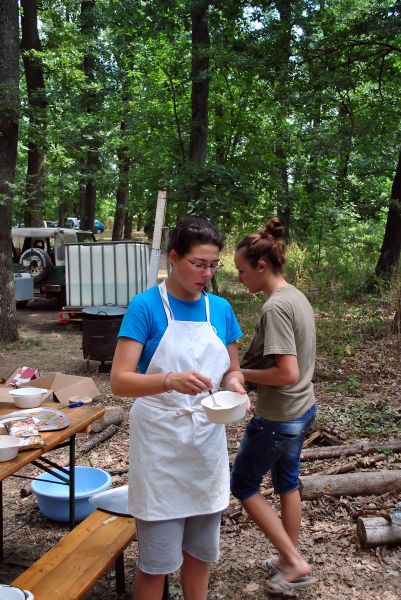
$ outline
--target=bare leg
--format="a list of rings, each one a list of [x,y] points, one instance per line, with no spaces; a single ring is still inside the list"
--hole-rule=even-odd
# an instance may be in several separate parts
[[[302,512],[301,497],[300,499],[299,489],[280,495],[281,515],[282,524],[286,532],[294,545],[297,546],[300,531]],[[280,568],[280,562],[279,558],[275,558],[272,562],[274,567]]]
[[[136,571],[133,596],[133,600],[161,600],[163,594],[165,575],[152,575],[145,573],[138,569]]]
[[[278,516],[273,508],[266,500],[262,494],[258,493],[249,498],[241,502],[245,509],[265,535],[269,538],[280,554],[280,569],[284,578],[290,581],[309,574],[310,570],[310,566],[301,556],[286,531],[281,520]]]
[[[208,587],[210,567],[209,563],[195,558],[184,551],[183,553],[184,559],[181,569],[181,582],[185,600],[206,600]]]
[[[281,513],[281,519],[284,527],[294,546],[297,546],[300,531],[302,512],[301,500],[299,490],[296,490],[280,495]]]

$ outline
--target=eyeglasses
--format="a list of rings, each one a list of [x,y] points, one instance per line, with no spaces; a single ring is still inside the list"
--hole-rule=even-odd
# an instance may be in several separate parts
[[[191,264],[196,270],[201,271],[207,270],[209,269],[213,272],[215,272],[220,269],[224,266],[222,263],[212,264],[200,263],[194,262],[188,259],[184,256],[181,257]]]

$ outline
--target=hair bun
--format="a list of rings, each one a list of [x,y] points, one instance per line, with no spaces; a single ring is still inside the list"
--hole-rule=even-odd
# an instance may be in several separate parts
[[[276,239],[283,239],[285,234],[285,228],[284,223],[279,217],[274,217],[267,222],[264,226],[261,233],[262,237],[268,237],[270,236]]]

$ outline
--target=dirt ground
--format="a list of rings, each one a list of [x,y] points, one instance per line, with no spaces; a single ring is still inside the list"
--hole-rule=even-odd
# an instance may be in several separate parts
[[[400,589],[401,551],[399,546],[362,549],[356,533],[356,516],[362,511],[390,511],[401,497],[392,491],[379,496],[334,497],[326,496],[303,503],[303,517],[300,549],[313,565],[313,573],[318,579],[317,585],[309,590],[299,591],[291,596],[302,600],[395,600],[401,597]],[[82,355],[82,335],[79,322],[61,325],[56,307],[42,301],[18,310],[19,329],[22,341],[0,350],[0,365],[5,366],[35,366],[45,372],[58,370],[93,377],[102,395],[96,402],[105,406],[121,406],[126,416],[117,434],[81,458],[78,463],[113,470],[127,466],[128,439],[127,424],[131,400],[113,397],[110,390],[108,372],[99,372],[99,363],[91,362],[88,366]],[[315,385],[319,411],[318,423],[347,444],[355,440],[349,422],[340,420],[333,409],[339,397],[339,386],[349,380],[347,369],[359,378],[358,395],[348,398],[348,402],[363,402],[367,405],[380,399],[400,408],[400,391],[399,340],[385,335],[380,340],[366,339],[359,346],[357,356],[349,356],[346,361],[318,356]],[[223,517],[220,561],[212,567],[209,600],[240,600],[250,598],[260,599],[267,597],[263,589],[265,575],[257,565],[258,559],[272,555],[273,548],[232,499],[229,508]],[[34,495],[21,498],[20,491],[27,481],[12,477],[3,482],[5,562],[0,565],[0,582],[10,583],[30,561],[35,560],[67,533],[67,525],[49,521],[39,512]],[[86,599],[107,600],[130,598],[132,581],[134,577],[137,546],[133,542],[126,553],[127,594],[116,596],[113,571],[109,573],[87,594]],[[352,457],[303,463],[302,474],[323,472],[335,466],[356,460]],[[246,423],[227,427],[230,456],[234,456]],[[366,470],[400,469],[400,455],[391,455]],[[170,598],[182,598],[178,576],[171,576],[170,581]],[[127,481],[125,473],[113,476],[113,486],[124,485]],[[85,443],[92,434],[80,434],[77,438],[77,450]],[[21,470],[20,475],[35,475],[39,472],[33,466]],[[388,435],[380,434],[380,439],[396,438],[389,428]],[[270,482],[266,480],[265,491],[269,494]],[[60,450],[58,454],[61,458],[66,451]],[[268,497],[276,504],[275,496]]]

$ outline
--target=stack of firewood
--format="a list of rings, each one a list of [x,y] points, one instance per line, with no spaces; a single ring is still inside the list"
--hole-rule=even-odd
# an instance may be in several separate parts
[[[315,432],[308,438],[301,456],[301,460],[307,462],[358,455],[357,459],[324,471],[301,477],[301,495],[303,500],[312,500],[324,495],[337,496],[350,496],[379,495],[391,492],[401,492],[401,470],[361,471],[356,469],[364,469],[388,459],[388,452],[397,453],[401,452],[401,442],[363,442],[351,445],[339,444],[329,446],[309,448],[313,440],[325,438],[330,444],[330,438],[325,431],[320,430]],[[378,509],[365,512],[357,518],[357,531],[358,537],[363,547],[371,547],[388,544],[401,544],[401,525],[392,521],[391,510],[384,511]]]

